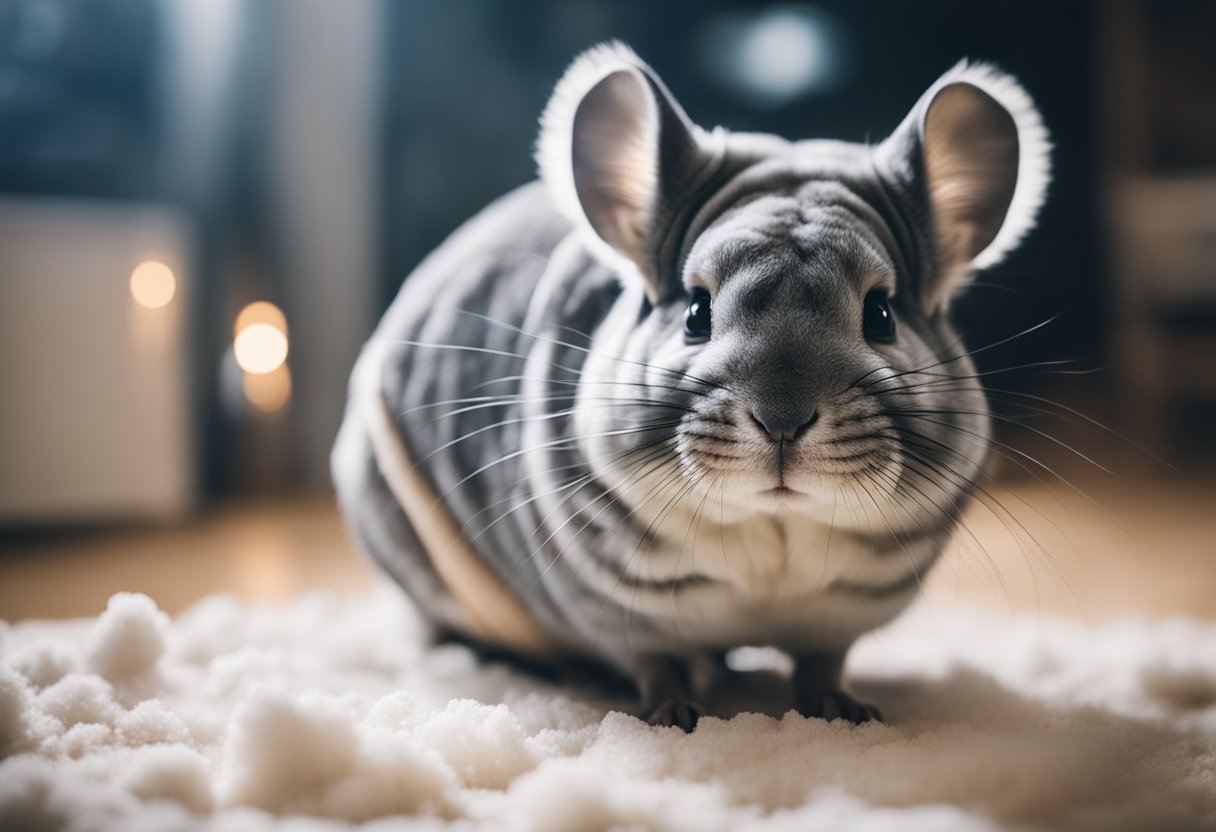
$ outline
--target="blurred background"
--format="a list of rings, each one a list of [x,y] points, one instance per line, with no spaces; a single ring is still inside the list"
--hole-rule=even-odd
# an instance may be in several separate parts
[[[1037,228],[1015,255],[982,277],[957,310],[962,329],[989,375],[1000,433],[987,497],[969,522],[958,567],[938,580],[945,596],[1089,616],[1128,610],[1216,615],[1216,479],[1216,49],[1216,1],[1202,0],[1069,0],[744,2],[740,0],[402,0],[0,0],[0,619],[94,613],[116,589],[143,589],[172,610],[213,589],[277,599],[309,586],[363,587],[370,578],[346,538],[329,495],[327,455],[342,414],[347,376],[358,349],[412,267],[458,225],[496,196],[533,178],[536,120],[554,83],[577,52],[613,36],[629,43],[659,72],[696,122],[803,138],[882,139],[937,76],[963,57],[993,61],[1019,78],[1038,103],[1055,142],[1053,187]]]

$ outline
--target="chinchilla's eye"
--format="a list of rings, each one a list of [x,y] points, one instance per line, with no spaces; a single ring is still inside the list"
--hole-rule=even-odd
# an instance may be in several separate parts
[[[864,300],[863,311],[863,335],[868,340],[889,343],[895,340],[895,322],[887,294],[880,290],[875,290],[868,293]]]
[[[684,331],[686,343],[701,343],[709,339],[711,332],[711,300],[709,292],[705,289],[700,287],[693,287],[692,292],[692,298],[687,312]]]

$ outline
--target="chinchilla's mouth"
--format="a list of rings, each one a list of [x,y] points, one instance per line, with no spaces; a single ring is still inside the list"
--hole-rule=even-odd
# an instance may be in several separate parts
[[[781,485],[764,490],[758,493],[766,496],[782,498],[787,497],[806,497],[804,493],[791,488],[785,485]]]

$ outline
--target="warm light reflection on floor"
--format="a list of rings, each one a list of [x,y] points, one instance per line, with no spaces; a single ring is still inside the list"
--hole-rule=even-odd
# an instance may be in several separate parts
[[[1010,511],[1007,515],[974,505],[965,518],[966,529],[927,581],[926,602],[933,607],[967,603],[994,609],[1100,619],[1126,612],[1216,617],[1216,560],[1210,557],[1211,541],[1216,538],[1216,516],[1210,511],[1214,483],[1180,480],[1147,485],[1128,483],[1114,490],[1086,489],[1099,505],[1074,492],[1031,482],[990,491]],[[348,592],[365,590],[377,578],[350,542],[331,498],[321,496],[291,501],[235,504],[185,527],[70,534],[7,545],[0,559],[0,619],[95,615],[114,591],[133,590],[151,594],[163,608],[174,613],[205,594],[227,590],[254,601],[279,601],[300,592],[322,587]]]
[[[31,617],[65,617],[97,614],[114,591],[141,591],[154,597],[163,609],[175,613],[206,594],[229,591],[252,601],[274,601],[321,586],[340,591],[361,591],[372,585],[373,573],[352,545],[330,497],[320,496],[283,501],[250,501],[217,508],[198,520],[178,527],[104,530],[63,534],[0,545],[0,619],[10,620]]]

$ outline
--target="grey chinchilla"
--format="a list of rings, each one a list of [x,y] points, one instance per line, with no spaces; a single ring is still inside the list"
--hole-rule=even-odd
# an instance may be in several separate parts
[[[340,504],[360,544],[440,627],[499,648],[532,656],[592,658],[634,678],[650,721],[692,729],[701,711],[688,668],[740,645],[774,645],[793,657],[795,703],[804,714],[862,722],[878,714],[840,689],[842,660],[853,641],[904,610],[951,537],[989,443],[986,404],[972,362],[950,324],[949,307],[976,269],[996,264],[1032,226],[1049,178],[1047,134],[1030,99],[1013,79],[986,65],[961,62],[932,85],[890,137],[875,146],[703,129],[692,123],[656,74],[628,48],[614,43],[592,49],[572,63],[545,110],[537,151],[541,179],[502,197],[460,228],[410,275],[358,360],[333,461]]]

